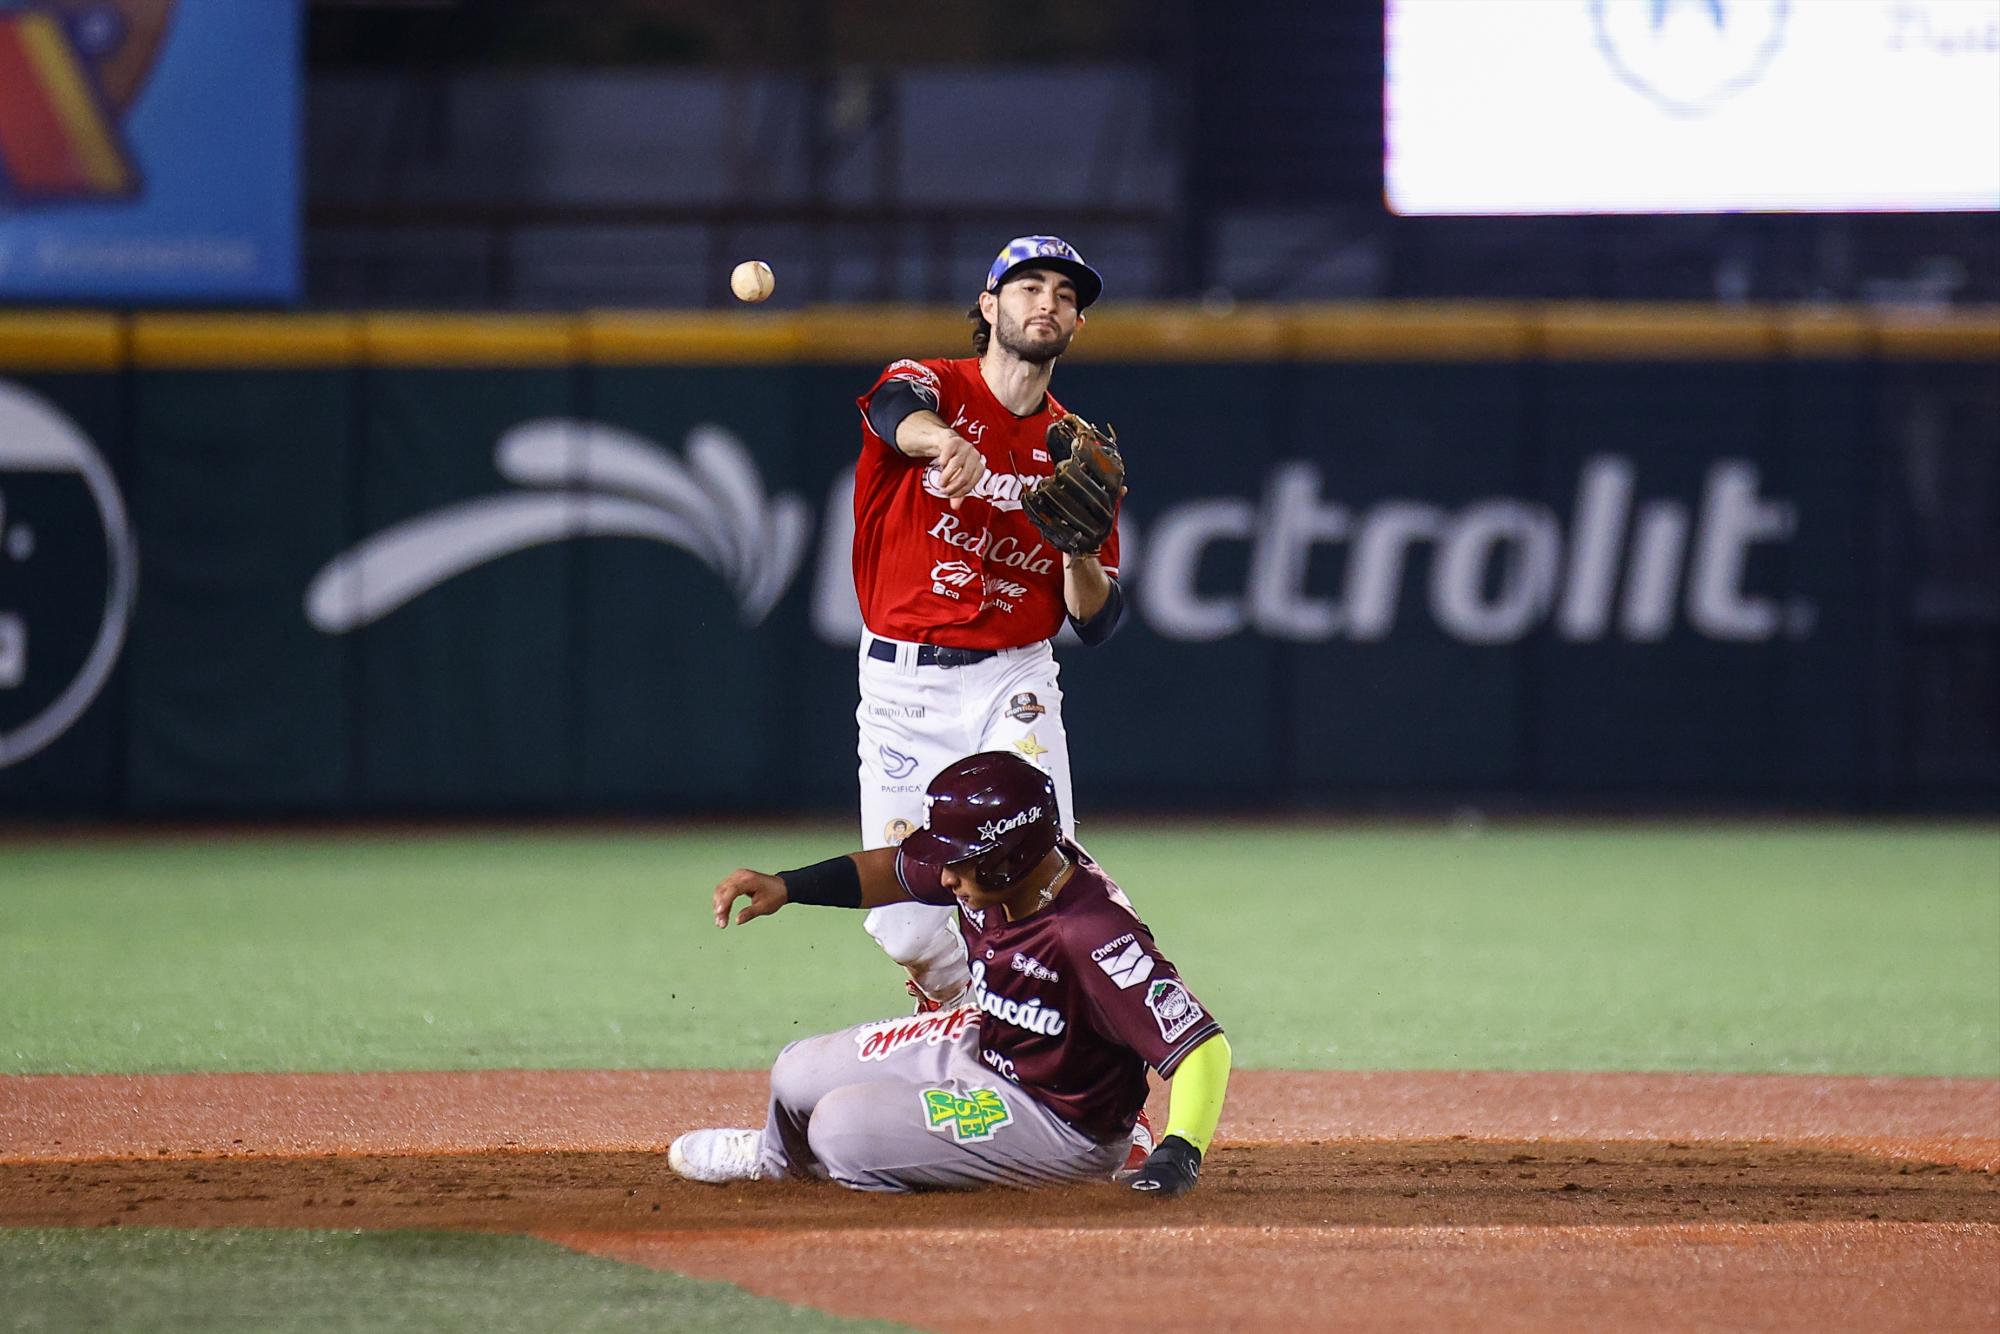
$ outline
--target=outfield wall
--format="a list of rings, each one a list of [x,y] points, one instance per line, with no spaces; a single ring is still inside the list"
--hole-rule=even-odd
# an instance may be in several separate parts
[[[1848,310],[1360,306],[1205,311],[1124,307],[1093,317],[1055,384],[1068,406],[1119,426],[1132,470],[1125,531],[1132,621],[1108,648],[1062,652],[1079,788],[1099,807],[1407,803],[1494,797],[1546,804],[1685,802],[1991,810],[2000,786],[2000,312],[1902,318]],[[846,562],[856,394],[894,356],[956,354],[967,332],[951,311],[830,309],[790,315],[369,316],[0,315],[0,812],[129,814],[842,810],[852,800],[855,610]]]

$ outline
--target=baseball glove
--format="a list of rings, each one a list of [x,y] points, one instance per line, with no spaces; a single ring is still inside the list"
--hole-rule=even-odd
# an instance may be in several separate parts
[[[1113,530],[1125,472],[1115,433],[1108,425],[1101,431],[1083,418],[1067,412],[1050,425],[1045,436],[1055,472],[1022,497],[1023,512],[1050,543],[1068,555],[1093,555],[1101,549]]]

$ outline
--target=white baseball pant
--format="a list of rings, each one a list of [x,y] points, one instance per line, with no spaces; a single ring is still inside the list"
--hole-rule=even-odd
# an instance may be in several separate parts
[[[782,1051],[772,1070],[770,1105],[760,1147],[760,1175],[829,1179],[854,1189],[890,1192],[1006,1186],[1021,1188],[1106,1180],[1130,1151],[1125,1137],[1102,1144],[1076,1129],[980,1061],[978,1011],[962,1008],[918,1017],[875,1022],[792,1043]]]
[[[917,665],[918,646],[864,633],[859,660],[858,749],[862,847],[891,846],[924,822],[923,795],[932,778],[948,764],[974,753],[996,749],[1021,754],[1053,777],[1063,832],[1075,836],[1070,771],[1057,663],[1049,643],[999,651],[992,657],[961,666]],[[933,999],[949,1002],[970,983],[964,944],[952,920],[953,909],[912,903],[869,911],[865,927],[890,958],[905,967],[920,988]],[[894,646],[895,661],[882,661],[868,652],[875,641]]]

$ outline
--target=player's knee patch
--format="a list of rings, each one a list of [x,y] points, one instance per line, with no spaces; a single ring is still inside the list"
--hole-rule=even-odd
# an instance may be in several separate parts
[[[772,1097],[779,1105],[794,1108],[811,1106],[810,1088],[813,1065],[805,1050],[806,1044],[802,1042],[793,1042],[784,1047],[773,1064],[770,1075]]]
[[[832,1090],[820,1099],[807,1126],[807,1140],[814,1158],[832,1179],[854,1188],[868,1190],[898,1190],[907,1188],[880,1174],[899,1126],[894,1100],[899,1092],[914,1101],[917,1092],[895,1083],[855,1083]]]

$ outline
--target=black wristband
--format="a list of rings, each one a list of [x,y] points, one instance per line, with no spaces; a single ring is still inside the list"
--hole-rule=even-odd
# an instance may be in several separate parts
[[[1072,615],[1068,620],[1081,642],[1090,647],[1096,647],[1108,641],[1119,625],[1125,608],[1125,601],[1119,579],[1113,578],[1109,580],[1109,589],[1105,604],[1088,620],[1079,620]]]
[[[785,884],[790,903],[859,909],[862,905],[862,890],[858,867],[851,857],[843,855],[798,869],[780,872],[779,877]]]

